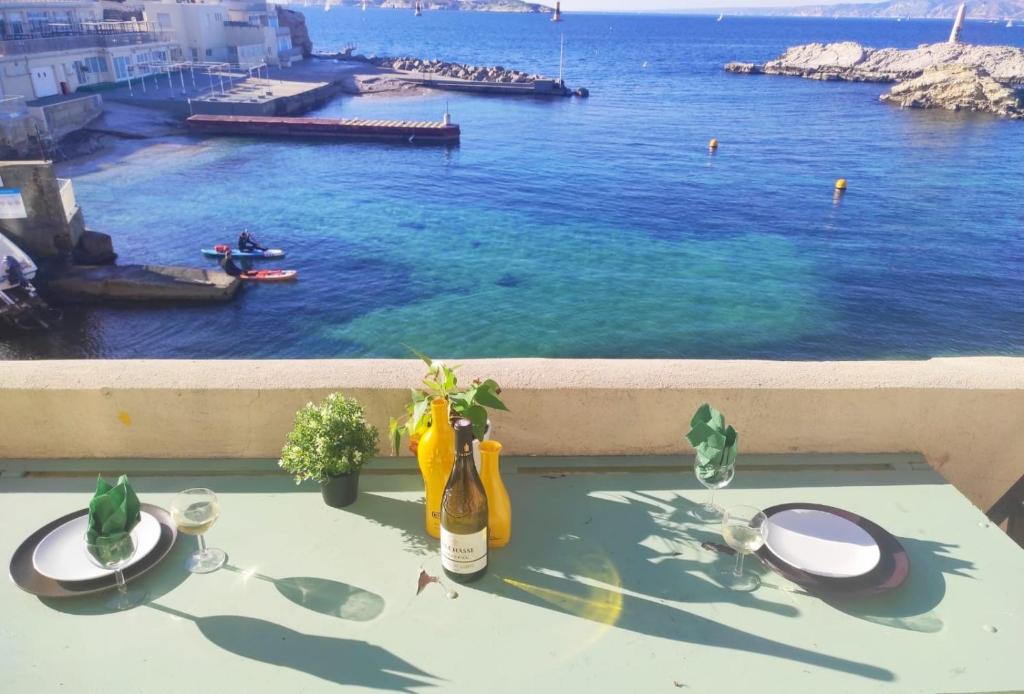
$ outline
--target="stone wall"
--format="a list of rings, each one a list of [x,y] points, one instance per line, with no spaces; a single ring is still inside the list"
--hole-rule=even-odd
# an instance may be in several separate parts
[[[19,188],[28,217],[24,219],[0,219],[0,230],[37,261],[44,258],[61,256],[71,252],[84,231],[84,219],[79,209],[69,220],[65,210],[59,183],[54,173],[52,163],[44,161],[0,161],[0,177],[5,188]]]
[[[741,434],[741,454],[918,452],[979,507],[987,510],[1024,472],[1024,358],[957,358],[892,362],[816,362],[496,359],[463,362],[462,377],[494,377],[504,388],[503,397],[512,411],[494,415],[495,436],[510,455],[679,455],[684,472],[692,454],[683,439],[691,413],[705,400],[722,409]],[[389,416],[402,413],[409,389],[422,377],[422,363],[402,360],[272,361],[96,361],[0,362],[0,458],[275,458],[298,408],[337,389],[362,401],[372,422],[385,432]]]
[[[56,140],[60,139],[71,133],[83,128],[103,114],[103,101],[101,95],[93,93],[64,98],[54,103],[48,103],[36,101],[27,103],[29,112],[40,126],[40,130]]]

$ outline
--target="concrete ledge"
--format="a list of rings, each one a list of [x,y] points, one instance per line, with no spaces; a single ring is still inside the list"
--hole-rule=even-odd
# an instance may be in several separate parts
[[[682,438],[693,410],[706,399],[722,409],[741,432],[741,454],[921,452],[931,464],[979,506],[988,509],[1024,472],[1024,358],[955,358],[913,362],[816,362],[504,359],[463,361],[463,377],[494,377],[504,388],[503,395],[512,411],[494,416],[495,434],[510,455],[691,455]],[[98,361],[0,362],[0,458],[275,458],[298,406],[338,389],[361,400],[378,428],[385,429],[388,416],[402,412],[409,388],[420,380],[422,363],[404,360],[272,361]]]

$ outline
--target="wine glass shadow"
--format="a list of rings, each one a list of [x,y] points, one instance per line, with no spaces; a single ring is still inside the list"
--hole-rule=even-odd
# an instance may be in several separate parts
[[[881,595],[856,599],[829,598],[823,599],[827,604],[846,614],[875,624],[922,633],[938,633],[944,628],[944,622],[935,611],[947,592],[945,575],[973,578],[968,572],[974,568],[973,562],[955,557],[950,553],[959,546],[932,541],[906,538],[899,538],[910,559],[910,571],[906,582],[897,589]]]
[[[436,539],[428,538],[423,528],[424,522],[424,502],[422,497],[415,501],[408,501],[371,493],[361,493],[355,503],[344,510],[364,517],[372,523],[385,527],[400,530],[406,550],[413,554],[424,556],[437,551]]]
[[[187,568],[187,560],[193,551],[192,547],[180,542],[180,535],[171,550],[159,563],[143,575],[131,581],[128,586],[147,591],[147,601],[158,599],[174,590],[192,575]],[[72,615],[86,616],[112,614],[116,612],[105,605],[109,593],[105,592],[100,594],[70,598],[39,598],[40,602],[53,610]]]
[[[259,573],[254,569],[242,569],[227,563],[223,569],[239,574],[245,580],[253,578],[270,583],[285,598],[295,604],[318,613],[351,621],[364,622],[373,620],[381,614],[385,605],[383,597],[375,593],[338,581],[314,577],[297,577],[275,578]]]
[[[358,686],[389,691],[414,692],[416,687],[434,687],[440,679],[411,664],[382,647],[362,641],[302,633],[266,620],[236,615],[218,615],[199,617],[154,602],[146,606],[175,618],[193,622],[204,637],[215,646],[241,657],[305,673],[336,685]]]

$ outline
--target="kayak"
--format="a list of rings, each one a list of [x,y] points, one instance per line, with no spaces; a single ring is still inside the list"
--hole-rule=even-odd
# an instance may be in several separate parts
[[[250,270],[243,272],[240,276],[240,280],[251,281],[274,282],[296,281],[298,272],[294,270]]]
[[[242,251],[235,249],[230,249],[232,257],[237,258],[257,259],[270,258],[284,258],[285,252],[280,249],[268,249],[264,251]],[[217,258],[223,257],[225,253],[230,247],[224,244],[220,244],[211,249],[201,249],[204,256]]]

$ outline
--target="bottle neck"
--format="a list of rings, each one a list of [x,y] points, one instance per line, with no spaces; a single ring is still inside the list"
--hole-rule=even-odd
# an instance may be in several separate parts
[[[449,409],[447,400],[439,398],[431,401],[431,421],[433,427],[444,430],[451,430],[451,423],[449,417]]]

